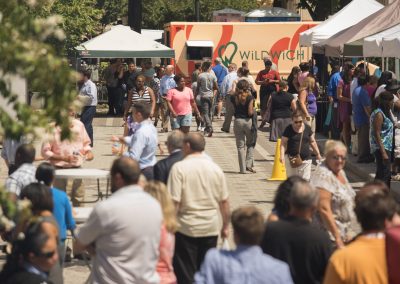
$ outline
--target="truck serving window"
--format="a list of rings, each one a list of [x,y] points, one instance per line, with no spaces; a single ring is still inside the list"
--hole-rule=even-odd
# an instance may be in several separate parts
[[[187,47],[187,51],[186,54],[187,60],[201,60],[204,58],[211,58],[212,56],[213,46],[213,42],[211,41],[187,41],[186,43]]]

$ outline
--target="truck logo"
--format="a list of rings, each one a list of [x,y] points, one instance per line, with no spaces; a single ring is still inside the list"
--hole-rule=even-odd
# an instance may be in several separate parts
[[[218,58],[219,56],[222,60],[223,65],[227,66],[226,67],[231,63],[232,63],[233,59],[235,56],[238,50],[238,47],[236,43],[231,41],[223,45],[221,45],[218,50]],[[230,52],[230,57],[229,55]]]

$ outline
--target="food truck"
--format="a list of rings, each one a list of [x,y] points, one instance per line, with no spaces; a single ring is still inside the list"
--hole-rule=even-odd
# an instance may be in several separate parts
[[[248,61],[248,65],[252,75],[255,76],[260,70],[264,69],[263,58],[267,56],[276,64],[281,75],[285,77],[289,74],[293,66],[298,65],[300,62],[307,61],[311,58],[311,48],[299,47],[299,37],[300,33],[309,29],[318,24],[315,22],[271,22],[259,23],[237,22],[171,22],[165,26],[164,44],[175,50],[175,57],[172,62],[176,69],[176,74],[182,74],[188,77],[193,72],[195,63],[207,59],[214,59],[219,56],[226,67],[231,63],[236,63],[240,68],[242,61]]]

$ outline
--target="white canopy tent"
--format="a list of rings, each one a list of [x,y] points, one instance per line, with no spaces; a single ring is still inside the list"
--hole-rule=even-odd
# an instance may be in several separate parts
[[[343,55],[346,56],[363,56],[362,45],[356,41],[383,31],[400,24],[400,0],[396,0],[388,6],[372,14],[355,25],[335,34],[331,38],[321,42],[319,45],[324,47],[326,56],[334,56],[338,57]]]
[[[76,47],[80,58],[151,58],[155,57],[162,58],[174,58],[174,50],[148,38],[132,30],[129,26],[118,25],[113,27],[108,31]]]
[[[383,52],[383,39],[386,38],[390,39],[391,38],[400,36],[400,24],[383,31],[371,36],[367,37],[362,40],[358,41],[362,44],[363,50],[363,56],[366,57],[392,57],[392,55],[388,55],[388,52],[390,52],[390,47],[388,51],[388,46],[386,52]],[[399,49],[400,47],[398,47],[397,52],[397,56],[399,56]]]
[[[347,5],[338,12],[325,21],[318,25],[300,34],[300,42],[299,40],[301,46],[310,47],[323,41],[329,38],[333,35],[347,28],[352,26],[372,14],[376,12],[384,7],[383,5],[374,0],[353,0]]]
[[[383,38],[382,41],[382,53],[387,57],[393,57],[400,58],[400,28],[399,31],[389,36]]]

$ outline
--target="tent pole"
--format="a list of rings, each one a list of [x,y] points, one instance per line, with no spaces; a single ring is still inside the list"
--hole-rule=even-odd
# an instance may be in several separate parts
[[[384,57],[382,55],[381,60],[382,73],[384,71],[385,71]]]
[[[395,72],[397,79],[398,81],[400,77],[400,60],[399,58],[395,58]]]

